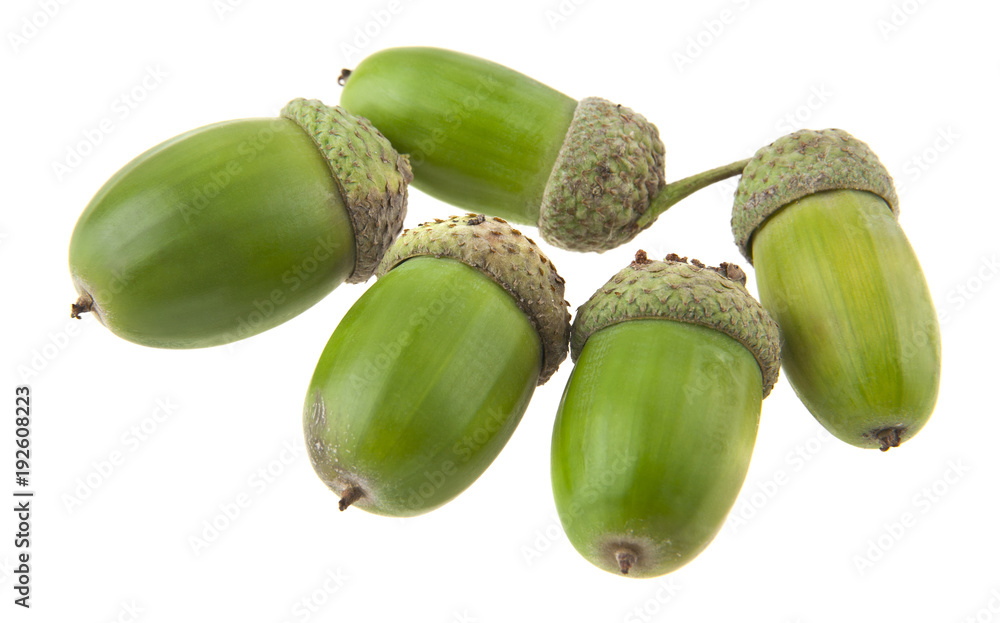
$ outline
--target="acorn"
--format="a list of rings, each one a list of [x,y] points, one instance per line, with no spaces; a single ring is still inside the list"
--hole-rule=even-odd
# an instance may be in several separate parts
[[[335,329],[320,358],[308,390],[303,417],[306,444],[313,468],[321,480],[340,497],[340,510],[352,505],[379,515],[410,516],[425,513],[446,503],[472,484],[494,460],[518,425],[536,386],[548,381],[568,352],[569,318],[562,279],[536,244],[501,219],[471,214],[423,224],[404,232],[385,255],[378,269],[378,280],[360,298]]]
[[[724,263],[715,268],[671,254],[663,261],[651,261],[639,250],[633,263],[617,274],[578,309],[572,330],[572,356],[576,363],[562,397],[554,426],[551,457],[552,488],[560,520],[568,537],[578,552],[600,569],[633,577],[652,577],[670,573],[694,559],[718,534],[744,483],[755,442],[762,402],[776,382],[780,363],[778,326],[745,289],[745,275],[737,265]]]
[[[626,243],[652,224],[664,210],[700,188],[739,173],[748,161],[743,160],[666,185],[664,170],[664,147],[656,127],[635,111],[600,98],[576,100],[511,69],[483,59],[444,49],[411,47],[384,49],[365,58],[354,71],[343,69],[341,104],[348,110],[371,119],[402,153],[409,153],[415,176],[414,185],[432,196],[468,210],[500,216],[512,222],[537,226],[543,239],[564,249],[600,252]]]
[[[198,348],[228,343],[270,329],[304,311],[345,281],[356,283],[367,281],[402,227],[411,172],[409,164],[367,120],[315,100],[295,99],[285,106],[280,117],[235,120],[204,126],[168,140],[135,158],[108,181],[86,207],[72,234],[69,253],[71,277],[80,297],[72,307],[73,318],[90,311],[115,334],[139,344],[165,348]]]
[[[898,221],[898,198],[890,175],[869,146],[840,129],[795,132],[758,151],[747,166],[736,192],[732,225],[738,247],[755,268],[760,300],[781,327],[783,342],[782,361],[787,378],[806,407],[827,430],[840,439],[857,447],[887,450],[914,436],[928,421],[937,399],[941,360],[940,332],[937,315],[920,263]]]

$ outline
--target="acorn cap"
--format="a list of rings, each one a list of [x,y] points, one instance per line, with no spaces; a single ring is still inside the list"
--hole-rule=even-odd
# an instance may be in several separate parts
[[[641,249],[631,264],[619,272],[578,309],[572,330],[572,358],[577,360],[591,334],[605,327],[630,320],[659,318],[699,325],[720,331],[744,345],[757,360],[762,374],[763,398],[768,395],[777,379],[780,365],[780,339],[778,325],[745,288],[746,275],[737,265],[724,263],[717,267],[706,266],[694,258],[690,262],[672,253],[663,261],[651,261]]]
[[[541,339],[543,360],[538,386],[547,381],[566,357],[568,349],[569,323],[568,303],[564,299],[564,282],[551,263],[534,242],[500,218],[469,214],[465,216],[435,220],[404,231],[388,251],[377,269],[379,278],[407,259],[417,256],[447,257],[458,260],[484,273],[510,293],[527,316]]]
[[[347,208],[354,229],[356,248],[355,269],[346,281],[350,283],[362,283],[373,275],[380,260],[401,230],[406,211],[407,185],[413,178],[407,157],[396,152],[387,139],[364,118],[352,115],[339,106],[327,106],[318,100],[298,98],[288,103],[281,111],[281,116],[295,122],[311,137],[326,159]]]
[[[898,218],[898,199],[891,176],[867,144],[840,129],[827,129],[822,131],[803,130],[781,137],[768,146],[758,150],[745,168],[736,192],[731,225],[737,245],[744,256],[752,263],[750,240],[756,229],[772,214],[782,207],[794,201],[817,192],[840,189],[867,191],[882,197]]]
[[[616,247],[632,239],[643,229],[636,222],[665,185],[664,162],[664,146],[654,125],[633,110],[600,98],[586,98],[579,102],[543,194],[538,223],[541,235],[548,243],[570,250],[599,252]]]

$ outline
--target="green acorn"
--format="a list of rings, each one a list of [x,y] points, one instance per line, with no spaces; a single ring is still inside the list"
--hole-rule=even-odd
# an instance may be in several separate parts
[[[400,230],[406,209],[407,183],[413,178],[408,163],[368,121],[314,100],[293,99],[277,118],[237,120],[213,124],[182,134],[147,151],[118,171],[92,199],[77,223],[69,246],[70,271],[80,299],[71,307],[73,317],[90,311],[115,334],[139,344],[167,348],[196,348],[228,343],[272,328],[309,308],[345,280],[354,283],[367,280]]]
[[[695,558],[721,529],[745,479],[754,446],[762,403],[777,380],[780,348],[777,325],[744,288],[745,276],[738,266],[723,263],[718,269],[671,254],[665,261],[650,261],[641,250],[632,264],[621,271],[579,308],[573,326],[571,349],[576,364],[562,398],[554,427],[551,458],[552,487],[559,516],[569,540],[586,559],[606,571],[637,577],[653,577],[673,571]]]
[[[739,173],[746,164],[745,160],[666,185],[663,167],[664,148],[655,126],[630,109],[599,98],[575,100],[524,75],[493,62],[447,50],[431,48],[393,48],[367,56],[354,71],[343,70],[341,104],[348,110],[371,119],[401,152],[411,155],[416,187],[437,198],[468,210],[501,216],[513,222],[538,226],[542,237],[555,246],[578,251],[604,251],[627,242],[652,223],[667,208],[700,188]]]
[[[918,260],[898,222],[898,199],[890,175],[868,146],[840,129],[805,130],[783,137],[757,152],[746,168],[737,191],[732,223],[737,245],[754,266],[761,301],[781,327],[783,342],[782,362],[790,383],[811,413],[835,436],[857,447],[887,450],[914,436],[929,419],[937,398],[941,360],[940,332],[936,312]]]
[[[562,279],[534,243],[501,219],[471,215],[426,223],[403,233],[383,258],[376,283],[366,291],[340,322],[321,355],[308,391],[304,411],[304,432],[311,462],[319,478],[341,497],[340,510],[352,504],[372,513],[397,516],[419,515],[444,504],[472,484],[498,455],[519,422],[536,387],[549,379],[568,352],[569,318]]]

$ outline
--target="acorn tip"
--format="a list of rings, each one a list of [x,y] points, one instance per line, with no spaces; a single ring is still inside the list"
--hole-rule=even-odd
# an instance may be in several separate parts
[[[623,575],[628,575],[629,571],[634,565],[636,561],[636,557],[633,552],[626,550],[621,550],[616,553],[616,559],[620,570]]]
[[[338,505],[339,510],[342,512],[359,499],[364,496],[364,492],[358,487],[354,485],[350,485],[343,493]]]
[[[891,448],[898,447],[901,442],[901,429],[894,427],[879,430],[875,435],[875,436],[879,444],[879,448],[882,452],[886,452]]]
[[[81,319],[81,314],[91,312],[93,308],[93,299],[88,293],[82,293],[76,302],[71,305],[71,318],[76,319]]]

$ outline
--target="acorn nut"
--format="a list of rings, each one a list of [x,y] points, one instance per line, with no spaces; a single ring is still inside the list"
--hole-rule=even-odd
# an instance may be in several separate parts
[[[340,103],[348,110],[371,119],[399,150],[410,155],[415,174],[414,185],[432,196],[465,209],[500,216],[513,222],[538,226],[543,240],[569,250],[602,252],[631,240],[673,204],[703,187],[741,172],[746,159],[666,185],[664,171],[664,147],[655,126],[630,109],[599,98],[575,100],[507,67],[479,58],[443,49],[413,47],[382,50],[365,58],[354,71],[344,70],[339,82],[344,85]]]
[[[368,121],[315,100],[295,99],[285,106],[279,118],[235,120],[204,126],[166,141],[135,158],[108,181],[88,204],[73,231],[69,254],[71,275],[80,299],[72,306],[73,317],[90,311],[115,334],[139,344],[167,348],[196,348],[228,343],[272,328],[307,309],[344,281],[355,283],[367,280],[402,227],[411,172],[408,163]]]
[[[782,361],[787,378],[808,410],[836,437],[857,447],[887,450],[914,436],[927,423],[937,399],[941,360],[940,328],[929,290],[917,258],[898,222],[898,199],[890,175],[867,145],[840,129],[795,132],[758,151],[747,166],[736,192],[732,224],[737,245],[754,266],[761,301],[781,327],[783,346]]]
[[[586,559],[603,570],[632,577],[652,577],[672,572],[694,559],[717,535],[736,499],[746,475],[755,442],[762,402],[778,379],[780,348],[777,325],[744,288],[745,276],[738,266],[724,263],[715,268],[671,254],[663,261],[651,261],[639,250],[633,263],[618,273],[579,308],[573,324],[571,346],[576,363],[562,397],[554,427],[551,456],[552,487],[560,520],[571,543]]]
[[[535,389],[552,375],[568,352],[569,320],[563,280],[534,243],[501,219],[473,214],[426,223],[403,233],[383,258],[378,270],[379,280],[362,295],[341,321],[323,351],[308,389],[303,417],[306,445],[315,472],[326,485],[341,497],[340,510],[352,505],[380,515],[413,516],[438,508],[472,484],[497,456],[517,426]]]

